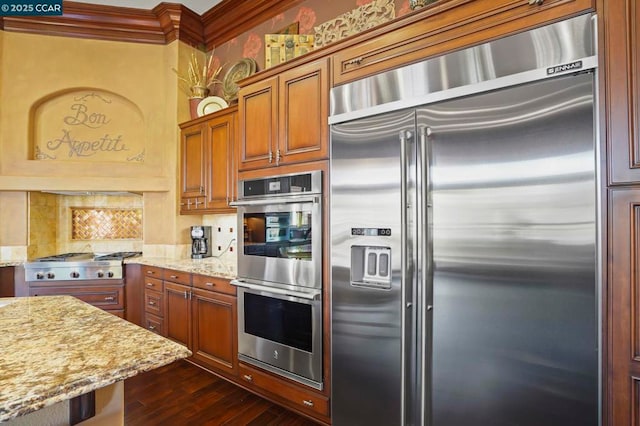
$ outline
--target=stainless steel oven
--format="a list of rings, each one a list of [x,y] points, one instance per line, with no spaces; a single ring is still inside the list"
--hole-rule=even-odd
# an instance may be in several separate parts
[[[239,236],[238,241],[238,276],[241,281],[279,285],[312,288],[321,288],[322,250],[322,179],[321,170],[297,174],[292,174],[240,181],[237,207]]]
[[[239,236],[238,241],[238,278],[231,283],[238,287],[238,359],[317,389],[322,389],[322,178],[321,171],[307,172],[240,181],[237,206]]]
[[[240,360],[254,365],[317,389],[322,389],[322,308],[321,291],[312,289],[300,292],[271,287],[245,283],[234,280],[233,284],[238,286],[238,355]]]

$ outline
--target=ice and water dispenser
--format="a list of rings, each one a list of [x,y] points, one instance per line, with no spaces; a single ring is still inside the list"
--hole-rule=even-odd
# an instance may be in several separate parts
[[[377,246],[361,246],[355,245],[351,247],[351,284],[355,286],[383,289],[391,289],[391,250],[389,247]]]

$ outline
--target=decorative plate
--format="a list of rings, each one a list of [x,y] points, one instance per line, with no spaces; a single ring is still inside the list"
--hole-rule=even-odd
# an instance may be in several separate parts
[[[229,106],[227,102],[223,99],[219,97],[215,96],[208,96],[198,103],[197,109],[197,113],[198,117],[218,111]]]
[[[236,82],[249,76],[256,72],[257,64],[255,60],[250,58],[244,58],[232,65],[225,76],[223,82],[223,94],[226,100],[230,102],[237,99],[239,89]]]

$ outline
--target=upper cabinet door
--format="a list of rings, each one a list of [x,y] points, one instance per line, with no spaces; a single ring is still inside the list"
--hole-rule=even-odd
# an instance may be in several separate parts
[[[600,60],[603,65],[604,84],[603,99],[605,103],[604,116],[606,121],[605,132],[608,152],[609,184],[620,184],[640,182],[640,24],[640,3],[635,0],[604,1],[601,6],[601,37],[604,41]]]
[[[277,76],[266,80],[260,81],[240,89],[239,96],[240,135],[237,153],[239,170],[260,168],[274,166],[277,141]]]
[[[211,209],[216,211],[233,210],[228,203],[232,201],[233,193],[233,183],[236,174],[233,165],[233,157],[234,139],[236,131],[236,127],[237,113],[230,114],[217,117],[207,122],[208,142],[207,156],[209,164],[208,169],[208,173],[207,210]]]
[[[328,157],[328,111],[329,89],[329,59],[325,58],[287,71],[282,73],[279,78],[279,145],[276,152],[276,164],[293,163],[324,159]]]
[[[200,123],[182,130],[181,145],[181,198],[202,196],[205,192],[205,165],[204,161],[205,149],[205,132],[204,128]]]

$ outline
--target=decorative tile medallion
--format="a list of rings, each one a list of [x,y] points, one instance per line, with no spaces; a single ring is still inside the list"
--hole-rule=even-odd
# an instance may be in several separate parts
[[[142,239],[142,209],[91,208],[81,208],[71,207],[71,218],[72,222],[71,231],[71,238],[74,240],[104,240],[127,239]]]

